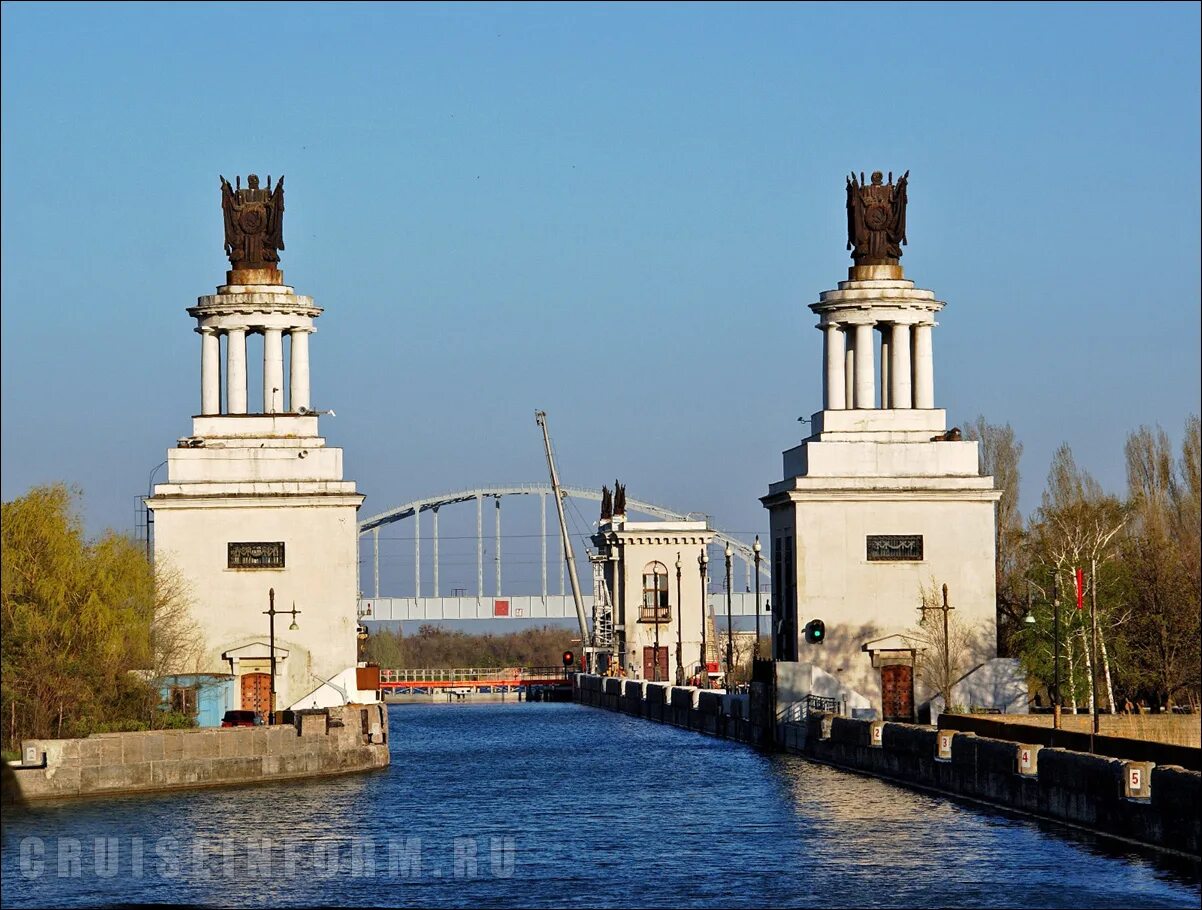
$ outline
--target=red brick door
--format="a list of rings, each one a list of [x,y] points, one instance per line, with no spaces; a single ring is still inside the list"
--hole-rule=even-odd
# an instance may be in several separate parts
[[[912,667],[905,665],[886,665],[881,668],[883,720],[910,722],[913,718],[913,674]]]
[[[245,673],[241,678],[241,705],[243,710],[251,710],[259,712],[265,720],[270,712],[271,680],[270,673]]]

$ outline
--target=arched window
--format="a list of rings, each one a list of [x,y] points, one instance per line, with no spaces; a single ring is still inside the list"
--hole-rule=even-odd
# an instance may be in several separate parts
[[[671,617],[670,613],[668,579],[667,567],[661,562],[653,562],[646,565],[643,571],[643,600],[640,615],[640,622],[669,622]]]

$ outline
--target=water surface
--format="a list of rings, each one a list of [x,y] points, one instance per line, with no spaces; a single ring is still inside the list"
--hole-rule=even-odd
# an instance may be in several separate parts
[[[392,765],[381,772],[315,781],[44,804],[4,815],[1,905],[7,907],[175,903],[222,906],[650,906],[1111,907],[1200,906],[1199,867],[1055,825],[911,791],[887,783],[610,712],[569,704],[392,705]]]

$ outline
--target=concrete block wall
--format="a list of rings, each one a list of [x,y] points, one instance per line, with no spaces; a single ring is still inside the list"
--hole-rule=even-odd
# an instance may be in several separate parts
[[[382,704],[352,705],[299,713],[295,725],[106,733],[80,739],[29,740],[22,743],[22,758],[31,754],[46,761],[44,767],[13,767],[14,791],[5,798],[28,800],[248,783],[264,780],[346,773],[387,766],[389,762],[386,707]]]
[[[1037,761],[1024,772],[1019,763],[1024,744],[960,731],[951,736],[950,758],[939,757],[940,730],[931,726],[873,722],[814,712],[801,723],[778,724],[774,732],[776,748],[839,767],[1016,810],[1194,857],[1200,853],[1202,773],[1174,766],[1152,766],[1147,798],[1127,798],[1124,785],[1132,767],[1147,768],[1147,763],[1046,747],[1038,749]],[[738,700],[727,700],[721,692],[608,679],[594,683],[581,676],[576,687],[578,701],[754,745],[765,742],[765,731],[742,715],[745,708]],[[623,685],[620,705],[609,701],[610,683]],[[873,726],[880,727],[880,741],[873,745]],[[734,716],[723,709],[731,704]]]

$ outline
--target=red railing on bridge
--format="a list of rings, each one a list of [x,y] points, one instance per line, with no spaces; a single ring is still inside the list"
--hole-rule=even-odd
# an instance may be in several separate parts
[[[380,686],[382,691],[389,692],[461,688],[482,689],[514,689],[535,685],[570,685],[570,677],[564,667],[521,667],[493,668],[409,669],[380,669]]]

